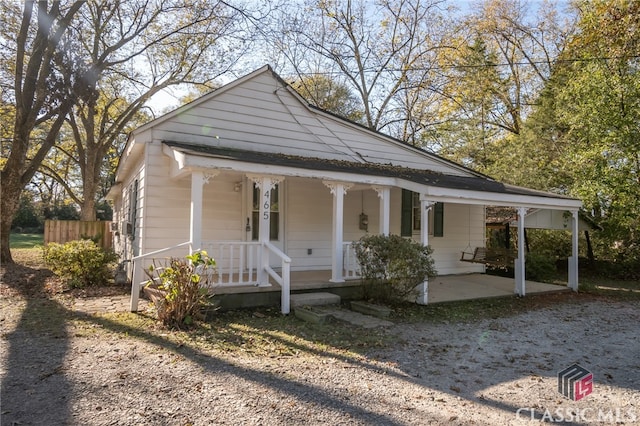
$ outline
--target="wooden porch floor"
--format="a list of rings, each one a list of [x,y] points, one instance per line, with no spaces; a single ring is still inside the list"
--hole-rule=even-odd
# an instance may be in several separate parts
[[[508,278],[483,274],[467,274],[463,275],[456,275],[440,276],[430,280],[428,294],[429,303],[434,303],[485,298],[509,296],[514,294],[515,283],[513,278]],[[360,285],[360,279],[347,280],[343,283],[333,283],[329,281],[331,277],[331,271],[309,271],[291,272],[291,292],[312,290],[325,291],[338,288],[355,287]],[[246,286],[224,287],[214,287],[213,292],[218,295],[229,294],[258,293],[280,291],[280,287],[276,284],[269,287]],[[568,286],[543,283],[532,281],[526,281],[525,294],[534,294],[563,291],[569,291]]]

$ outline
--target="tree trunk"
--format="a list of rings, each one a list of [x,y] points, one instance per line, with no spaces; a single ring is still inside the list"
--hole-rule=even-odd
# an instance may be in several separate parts
[[[97,190],[96,189],[98,185],[96,181],[96,175],[92,172],[93,168],[93,164],[89,166],[85,166],[85,172],[83,178],[83,200],[81,205],[80,220],[87,221],[96,221],[96,216],[95,199]]]
[[[593,249],[591,242],[589,231],[585,230],[585,236],[587,244],[588,261],[590,266],[594,266],[595,262],[595,259]]]
[[[23,187],[20,183],[19,177],[14,174],[8,174],[3,171],[2,175],[2,179],[0,183],[1,194],[0,201],[0,208],[2,212],[0,216],[0,264],[13,263],[10,247],[10,234],[12,221],[19,207],[19,198]]]
[[[80,220],[87,221],[96,221],[96,196],[100,183],[100,170],[103,160],[102,149],[98,144],[88,144],[85,150],[85,163],[81,164],[83,180],[82,197],[83,201],[81,205]]]
[[[96,210],[95,206],[96,204],[94,198],[85,198],[81,206],[80,221],[96,221]]]

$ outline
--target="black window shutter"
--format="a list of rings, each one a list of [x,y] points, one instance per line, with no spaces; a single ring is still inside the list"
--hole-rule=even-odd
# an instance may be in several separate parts
[[[434,207],[434,234],[433,232],[434,237],[443,237],[444,231],[444,204],[440,202],[437,202]]]
[[[412,191],[402,189],[401,218],[401,236],[408,237],[412,237],[412,220],[413,198]]]

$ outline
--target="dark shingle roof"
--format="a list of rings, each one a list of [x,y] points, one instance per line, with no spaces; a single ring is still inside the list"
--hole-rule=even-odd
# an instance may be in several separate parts
[[[383,177],[393,177],[429,186],[454,189],[531,196],[539,196],[551,198],[570,199],[564,196],[536,190],[505,184],[486,177],[476,176],[461,176],[445,174],[427,170],[420,170],[386,164],[368,163],[363,163],[288,155],[281,153],[271,153],[241,150],[228,148],[169,141],[164,141],[165,144],[183,153],[252,163],[273,165],[311,170],[349,173]]]

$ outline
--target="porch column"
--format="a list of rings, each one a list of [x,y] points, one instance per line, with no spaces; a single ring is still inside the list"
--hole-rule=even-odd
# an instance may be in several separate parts
[[[390,232],[390,187],[384,187],[374,186],[373,188],[376,192],[380,200],[379,207],[379,233],[382,235],[388,236]]]
[[[216,176],[219,172],[209,172],[205,173],[201,171],[193,171],[191,175],[191,193],[190,216],[190,240],[191,244],[190,249],[190,253],[201,249],[202,239],[202,218],[203,196],[203,185],[208,183],[211,178]]]
[[[328,187],[333,195],[333,216],[332,239],[332,277],[329,281],[336,283],[344,282],[343,271],[343,248],[344,194],[354,185],[340,182],[323,181],[324,185]]]
[[[269,253],[269,249],[266,244],[270,241],[270,222],[271,200],[271,190],[283,179],[279,177],[265,176],[247,175],[249,179],[253,181],[258,188],[260,194],[259,213],[259,228],[258,239],[261,245],[260,251],[259,267],[257,271],[257,279],[260,286],[270,286],[267,271],[270,259]]]
[[[572,215],[572,254],[568,261],[568,284],[570,288],[574,291],[578,292],[578,237],[579,233],[578,226],[579,223],[578,212],[576,209],[575,211],[571,211]]]
[[[424,246],[429,245],[429,211],[436,202],[424,199],[422,195],[420,197],[421,225],[421,241]],[[417,304],[425,305],[428,304],[428,277],[425,277],[424,281],[418,285],[418,295],[416,301]]]
[[[515,266],[515,293],[521,296],[525,296],[525,230],[525,223],[524,219],[528,208],[520,207],[517,209],[518,213],[518,257],[515,261],[514,268]]]

